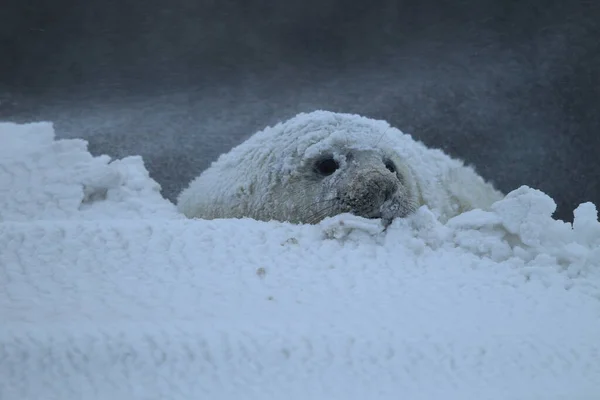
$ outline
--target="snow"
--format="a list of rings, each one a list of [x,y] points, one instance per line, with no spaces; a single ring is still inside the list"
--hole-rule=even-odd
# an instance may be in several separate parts
[[[172,204],[160,196],[159,187],[148,175],[140,156],[117,160],[89,155],[84,140],[55,140],[51,123],[24,124],[0,123],[0,393],[0,399],[353,399],[596,399],[600,390],[600,226],[595,205],[585,202],[574,211],[574,224],[552,219],[555,202],[542,192],[528,187],[517,188],[487,211],[474,210],[441,223],[427,207],[383,230],[379,222],[341,214],[314,226],[249,220],[189,220],[180,216]]]

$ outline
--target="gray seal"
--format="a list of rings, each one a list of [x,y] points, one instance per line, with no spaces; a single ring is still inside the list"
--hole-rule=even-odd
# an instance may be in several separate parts
[[[396,218],[406,217],[425,204],[443,221],[468,210],[476,208],[486,209],[504,196],[476,173],[474,169],[436,149],[431,149],[383,121],[350,114],[316,111],[300,114],[286,121],[258,132],[214,162],[185,188],[178,197],[178,209],[189,218],[215,219],[220,218],[251,218],[264,221],[271,220],[313,224],[331,216],[348,213],[367,218],[380,218],[386,226]]]

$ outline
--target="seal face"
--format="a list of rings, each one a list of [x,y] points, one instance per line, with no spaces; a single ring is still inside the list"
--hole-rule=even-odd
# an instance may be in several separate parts
[[[275,220],[296,223],[316,223],[327,217],[343,213],[350,213],[367,218],[380,218],[387,225],[394,219],[408,216],[420,206],[427,205],[442,221],[472,208],[486,208],[503,196],[469,167],[438,150],[429,148],[385,122],[355,115],[320,111],[298,114],[289,120],[258,132],[227,153],[222,155],[183,190],[178,199],[178,209],[189,218],[251,218],[264,221]]]
[[[412,182],[409,170],[399,168],[390,156],[385,155],[382,151],[368,150],[342,149],[346,151],[337,157],[333,154],[324,154],[307,163],[309,169],[301,180],[307,194],[316,200],[306,210],[306,217],[303,222],[310,223],[315,223],[327,217],[346,212],[367,218],[380,218],[387,224],[397,217],[404,217],[415,211],[417,207],[417,199],[414,186],[406,183]]]

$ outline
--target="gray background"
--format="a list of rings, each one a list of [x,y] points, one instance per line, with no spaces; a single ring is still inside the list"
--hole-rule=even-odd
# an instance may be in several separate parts
[[[345,0],[264,1],[258,0],[53,0],[3,0],[0,15],[0,119],[17,121],[54,120],[59,136],[86,138],[93,153],[120,157],[140,153],[153,177],[162,185],[164,195],[173,200],[179,191],[215,158],[257,130],[303,111],[318,109],[358,113],[384,119],[421,140],[475,165],[482,175],[506,192],[525,184],[538,188],[554,197],[560,208],[555,216],[571,221],[573,207],[586,200],[600,204],[600,22],[600,1],[485,0],[361,1]]]

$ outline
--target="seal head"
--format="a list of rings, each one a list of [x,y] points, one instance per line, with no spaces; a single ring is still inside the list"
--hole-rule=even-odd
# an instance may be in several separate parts
[[[346,149],[345,154],[336,157],[332,154],[325,154],[313,160],[311,169],[304,178],[307,192],[313,191],[315,202],[309,207],[312,216],[308,215],[306,222],[315,223],[326,217],[346,212],[367,218],[381,218],[385,224],[389,224],[394,218],[407,216],[417,209],[417,199],[414,186],[409,171],[400,167],[401,163],[394,162],[393,158],[375,150],[362,150]],[[312,184],[306,184],[310,179]]]

